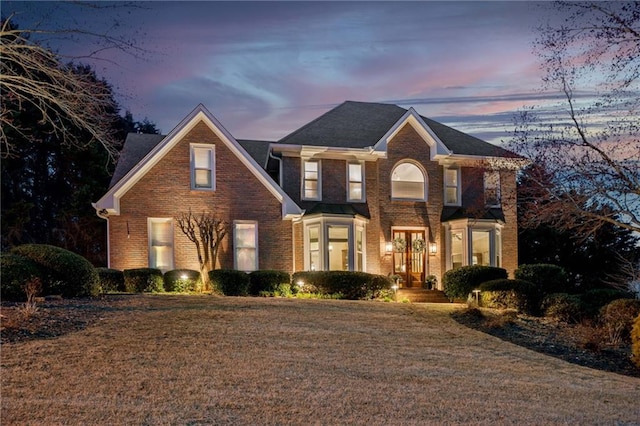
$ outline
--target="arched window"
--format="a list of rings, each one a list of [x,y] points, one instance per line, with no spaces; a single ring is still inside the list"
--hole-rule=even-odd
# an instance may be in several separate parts
[[[418,166],[412,163],[404,162],[397,165],[393,170],[391,176],[391,198],[396,199],[421,200],[426,200],[425,183],[425,176]]]

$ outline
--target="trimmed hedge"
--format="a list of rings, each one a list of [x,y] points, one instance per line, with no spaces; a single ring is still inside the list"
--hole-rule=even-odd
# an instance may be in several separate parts
[[[640,314],[635,319],[631,334],[632,346],[632,360],[639,369],[640,367]]]
[[[12,248],[11,253],[29,258],[39,266],[42,272],[43,294],[59,294],[65,297],[74,297],[97,296],[100,290],[98,273],[90,262],[81,256],[62,248],[49,245],[37,244],[27,244]]]
[[[259,295],[280,296],[291,294],[291,286],[290,288],[291,277],[288,272],[275,270],[260,270],[258,271],[254,271],[249,274],[250,285],[249,286],[249,294],[255,296]]]
[[[585,316],[585,309],[584,304],[579,296],[565,293],[554,293],[547,296],[543,299],[541,309],[544,316],[556,319],[563,322],[572,323],[579,323]]]
[[[0,299],[4,301],[26,302],[26,294],[21,286],[32,277],[41,278],[41,272],[37,264],[27,257],[12,253],[0,253]]]
[[[217,269],[209,272],[209,278],[214,291],[217,291],[226,296],[249,296],[249,291],[250,279],[247,273],[242,271],[234,270]]]
[[[137,268],[135,269],[130,269],[124,270],[125,290],[128,292],[140,293],[147,292],[161,292],[164,290],[163,283],[163,275],[160,269],[152,268]]]
[[[567,273],[562,267],[551,264],[522,264],[514,272],[514,278],[531,282],[535,285],[543,295],[555,293],[563,293],[570,292],[571,288]]]
[[[124,272],[119,270],[101,267],[96,268],[99,278],[99,282],[102,292],[125,292],[125,285]]]
[[[353,300],[361,300],[377,298],[383,291],[391,288],[392,282],[390,278],[380,275],[371,274],[363,272],[341,271],[303,271],[294,273],[292,279],[292,286],[300,288],[300,291],[311,293],[318,293],[327,295],[340,294],[341,298]],[[302,289],[298,283],[303,283]]]
[[[487,266],[474,265],[472,266],[465,266],[445,272],[442,279],[444,294],[451,299],[466,299],[468,295],[482,283],[488,281],[500,279],[507,279],[508,275],[506,270],[502,268]]]
[[[482,283],[479,287],[482,306],[498,309],[514,309],[520,312],[530,314],[536,314],[539,312],[540,298],[539,292],[534,284],[524,280],[512,279],[498,279]]]
[[[200,271],[185,269],[177,269],[175,270],[168,271],[163,275],[164,290],[168,292],[194,292],[199,290],[202,288]]]
[[[624,342],[627,343],[631,341],[630,335],[634,320],[640,313],[640,300],[634,299],[619,299],[613,301],[602,308],[600,312],[600,320],[604,329],[608,336],[611,343],[615,344]]]

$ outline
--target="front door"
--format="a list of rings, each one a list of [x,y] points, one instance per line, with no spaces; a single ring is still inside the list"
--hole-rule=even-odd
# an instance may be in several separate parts
[[[402,283],[403,287],[422,287],[425,279],[426,243],[424,230],[393,230],[393,241],[394,273],[402,278]]]

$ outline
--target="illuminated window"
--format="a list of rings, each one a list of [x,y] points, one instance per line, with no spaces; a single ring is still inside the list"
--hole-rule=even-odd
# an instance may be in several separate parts
[[[247,272],[258,270],[257,241],[257,222],[244,222],[236,221],[234,224],[234,268],[238,270]]]
[[[215,190],[215,157],[214,146],[210,145],[199,145],[191,144],[191,188],[197,190]]]
[[[320,230],[319,226],[308,227],[308,238],[309,242],[308,246],[309,262],[309,270],[314,271],[323,269],[320,264]]]
[[[364,264],[364,227],[356,227],[355,256],[355,264],[354,271],[365,271]]]
[[[362,163],[347,163],[348,185],[348,201],[364,201],[364,171]]]
[[[457,269],[464,265],[463,246],[463,231],[456,231],[451,233],[451,240],[450,244],[451,250],[451,269]]]
[[[159,269],[165,272],[174,269],[174,264],[173,223],[172,219],[160,218],[148,218],[149,250],[149,267]]]
[[[311,160],[309,161],[303,160],[303,199],[308,200],[321,200],[320,177],[320,162],[316,160]]]
[[[498,171],[488,171],[484,173],[484,176],[485,205],[488,207],[500,207],[501,202],[500,185],[500,175]]]
[[[447,247],[446,270],[456,269],[462,266],[475,265],[502,267],[502,256],[503,245],[502,238],[501,225],[491,221],[462,219],[455,221],[449,222],[444,225],[447,227]]]
[[[445,169],[444,172],[445,196],[444,205],[461,205],[460,188],[460,169]]]
[[[364,271],[366,264],[366,225],[360,220],[337,218],[318,218],[304,225],[304,269],[312,271],[327,271],[331,270],[346,271]]]
[[[394,199],[421,200],[426,200],[425,186],[425,177],[422,171],[414,164],[405,162],[396,166],[393,171],[391,177],[391,197]]]

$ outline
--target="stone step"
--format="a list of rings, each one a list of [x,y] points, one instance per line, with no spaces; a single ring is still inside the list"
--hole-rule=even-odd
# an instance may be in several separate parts
[[[402,288],[397,290],[397,300],[399,301],[408,300],[413,303],[450,303],[450,301],[441,290],[430,290],[418,288]]]

